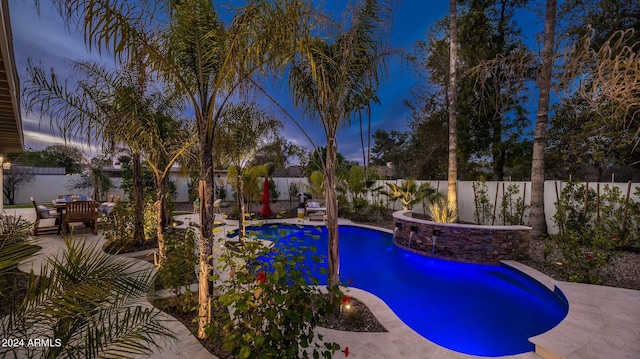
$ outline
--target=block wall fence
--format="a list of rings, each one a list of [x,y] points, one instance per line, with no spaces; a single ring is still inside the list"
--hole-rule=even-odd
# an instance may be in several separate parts
[[[38,202],[47,203],[56,198],[58,194],[75,193],[89,195],[92,194],[69,190],[70,185],[80,179],[80,175],[36,175],[32,181],[19,187],[16,192],[16,204],[23,204],[30,203],[29,197],[34,197]],[[509,185],[516,184],[520,189],[519,194],[514,198],[524,198],[526,206],[530,204],[531,182],[487,181],[488,197],[493,205],[497,205],[495,225],[502,224],[498,218],[498,214],[503,192]],[[458,203],[460,220],[466,222],[473,222],[474,204],[474,198],[473,181],[458,181]],[[557,233],[557,228],[551,218],[555,214],[556,190],[559,194],[565,186],[564,181],[548,180],[545,184],[545,210],[549,233]],[[308,185],[308,180],[304,178],[295,178],[275,177],[274,181],[280,194],[279,201],[289,201],[289,184],[296,183],[303,191]],[[178,173],[171,173],[171,180],[175,182],[177,189],[177,202],[188,202],[188,178]],[[395,210],[402,210],[400,202],[390,203],[385,196],[375,193],[368,193],[367,198],[370,202],[381,203]],[[431,180],[429,181],[416,181],[418,185],[427,182],[445,196],[447,191],[447,180]],[[619,187],[624,196],[627,191],[628,183],[599,182],[601,194],[605,185]],[[111,178],[114,186],[109,193],[127,198],[119,187],[122,181],[120,178]],[[216,179],[227,188],[227,200],[231,200],[231,187],[227,185],[226,176],[221,175]],[[385,182],[392,182],[400,185],[403,180],[379,180],[373,187],[381,186],[386,188]],[[637,201],[640,199],[633,195],[640,183],[631,183],[631,198]],[[412,210],[417,213],[424,213],[425,209],[421,204],[416,204]],[[524,214],[524,224],[528,223],[528,209]],[[589,187],[595,189],[598,183],[589,183]],[[291,202],[296,206],[296,199]]]

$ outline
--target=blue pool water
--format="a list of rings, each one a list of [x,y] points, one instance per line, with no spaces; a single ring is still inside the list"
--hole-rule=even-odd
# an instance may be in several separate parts
[[[340,269],[341,281],[374,294],[383,300],[401,320],[418,333],[437,344],[456,351],[473,355],[496,356],[516,354],[535,350],[527,338],[543,333],[558,324],[567,314],[568,306],[561,293],[555,293],[521,273],[506,266],[496,266],[461,263],[436,259],[412,253],[393,245],[391,234],[359,227],[341,226],[339,230]],[[327,257],[327,228],[280,225],[276,228],[267,226],[249,229],[257,232],[259,237],[270,239],[279,238],[277,246],[289,245],[294,237],[297,245],[316,246],[318,255]],[[326,283],[326,275],[316,274],[321,283]],[[307,260],[311,261],[311,253]]]

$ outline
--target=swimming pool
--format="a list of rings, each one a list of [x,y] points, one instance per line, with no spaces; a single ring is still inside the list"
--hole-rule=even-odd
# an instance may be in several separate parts
[[[422,336],[439,345],[462,353],[487,356],[500,356],[534,351],[534,345],[527,339],[555,327],[567,314],[568,306],[561,293],[552,292],[542,285],[510,267],[461,263],[430,258],[401,249],[392,244],[392,235],[381,231],[351,226],[339,226],[340,267],[341,281],[374,294],[384,301],[402,321]],[[291,243],[293,237],[301,245],[311,245],[317,248],[315,255],[327,256],[327,233],[326,228],[280,225],[249,228],[263,238],[281,238],[276,245],[283,246]],[[326,275],[316,274],[321,283],[326,283]]]

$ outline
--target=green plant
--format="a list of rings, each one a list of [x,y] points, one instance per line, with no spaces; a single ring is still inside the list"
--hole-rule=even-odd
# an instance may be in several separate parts
[[[524,199],[519,197],[513,198],[521,193],[518,184],[510,184],[503,195],[501,202],[499,216],[502,220],[504,225],[524,225],[524,212],[529,206],[524,204]]]
[[[215,195],[217,199],[222,199],[220,200],[225,201],[227,197],[227,190],[225,186],[221,183],[220,183],[216,185],[215,190]]]
[[[106,253],[116,254],[122,252],[128,252],[135,245],[134,236],[134,208],[132,202],[119,201],[113,208],[112,212],[109,216],[103,215],[102,217],[103,234],[106,240],[103,248]]]
[[[279,199],[280,193],[277,189],[277,185],[273,179],[274,178],[269,178],[269,182],[270,200],[273,202],[275,202]]]
[[[144,204],[144,208],[143,212],[144,218],[144,232],[145,240],[149,241],[157,238],[157,217],[158,215],[156,206],[152,198],[146,198]]]
[[[600,201],[596,201],[596,191],[583,184],[568,182],[562,191],[559,200],[556,204],[557,211],[553,218],[559,229],[559,234],[553,237],[552,248],[546,249],[547,255],[557,249],[560,256],[559,262],[567,279],[571,281],[590,283],[600,283],[602,279],[602,271],[615,254],[614,249],[617,244],[613,239],[620,229],[615,220],[611,218],[619,215],[619,191],[610,189],[605,185],[605,195],[600,197]],[[597,203],[601,203],[599,219],[597,213]]]
[[[319,198],[324,197],[324,174],[320,171],[313,171],[309,177],[309,183],[308,188],[314,198]]]
[[[614,255],[614,245],[611,240],[610,236],[600,231],[596,231],[586,240],[581,232],[566,231],[562,234],[554,237],[554,243],[561,255],[561,267],[565,276],[569,281],[585,283],[598,284],[602,283],[602,271],[611,260]]]
[[[556,203],[556,214],[552,217],[554,221],[558,226],[560,233],[565,231],[578,233],[583,232],[586,238],[589,236],[593,229],[596,206],[596,193],[592,188],[587,188],[585,184],[580,184],[576,182],[567,182],[561,193],[559,200]]]
[[[365,172],[363,168],[359,166],[353,166],[344,176],[344,181],[348,190],[352,195],[354,199],[359,198],[367,191],[368,183]]]
[[[291,246],[271,249],[256,241],[247,241],[233,251],[228,249],[222,253],[220,259],[220,270],[230,273],[229,278],[223,281],[219,287],[222,293],[214,306],[221,308],[230,308],[230,315],[223,315],[208,328],[208,333],[220,333],[224,338],[223,348],[238,358],[279,358],[320,357],[329,358],[341,347],[335,343],[324,343],[322,336],[315,333],[315,328],[320,322],[321,318],[337,310],[341,294],[337,289],[330,290],[328,294],[321,293],[317,279],[310,275],[310,269],[302,264],[313,248]],[[264,256],[268,256],[269,260],[259,259]],[[319,264],[320,258],[313,256]]]
[[[474,193],[474,219],[476,224],[489,224],[492,217],[493,207],[489,198],[488,193],[488,187],[485,180],[484,176],[481,176],[478,182],[473,182],[472,186]]]
[[[455,223],[458,219],[458,214],[457,210],[455,206],[452,202],[448,202],[446,198],[443,197],[434,202],[428,204],[428,209],[429,215],[434,222],[443,223]]]
[[[412,179],[407,179],[402,181],[400,186],[391,182],[387,182],[388,191],[380,191],[380,193],[388,197],[392,201],[400,201],[405,211],[411,209],[414,204],[419,203],[428,192],[425,187],[418,188],[416,181]]]
[[[0,302],[3,308],[11,307],[15,301],[14,282],[16,275],[18,265],[32,257],[40,248],[30,236],[34,225],[19,217],[10,216],[0,212]],[[0,310],[0,313],[4,314],[4,310]]]
[[[356,212],[366,209],[369,204],[367,200],[364,198],[355,198],[352,200],[353,210]]]
[[[158,270],[158,276],[164,288],[169,289],[175,296],[175,301],[176,307],[184,313],[190,312],[197,302],[197,299],[188,288],[183,294],[181,291],[193,283],[195,274],[194,269],[198,264],[198,258],[195,251],[196,247],[197,235],[196,231],[193,227],[189,227],[184,231],[172,230],[168,232],[165,238],[165,250],[166,258],[163,264]]]
[[[293,182],[289,184],[289,204],[290,208],[293,208],[293,201],[298,199],[300,194],[300,190],[298,185],[294,182]]]
[[[141,269],[136,260],[128,260],[107,254],[92,244],[87,244],[86,239],[70,238],[65,239],[65,249],[57,256],[49,257],[37,276],[32,270],[24,301],[18,304],[8,317],[0,321],[0,331],[4,336],[18,338],[28,336],[32,338],[51,338],[51,346],[0,348],[0,358],[12,354],[17,357],[69,358],[124,357],[135,355],[149,355],[161,345],[162,339],[173,337],[159,316],[160,310],[143,305],[141,300],[152,287],[154,278],[153,269]]]

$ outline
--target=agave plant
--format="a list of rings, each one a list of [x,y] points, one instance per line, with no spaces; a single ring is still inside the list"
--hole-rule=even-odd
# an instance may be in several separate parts
[[[428,211],[432,221],[440,223],[455,223],[458,219],[458,212],[453,202],[448,202],[445,197],[442,197],[437,200],[429,203],[428,206]]]
[[[159,317],[160,311],[150,306],[145,296],[153,284],[154,276],[152,268],[141,269],[135,260],[126,260],[104,253],[95,244],[87,245],[85,240],[67,238],[65,242],[67,250],[57,257],[48,258],[37,276],[32,269],[24,300],[16,306],[10,315],[0,322],[0,331],[8,338],[50,338],[48,345],[32,347],[26,345],[14,348],[0,348],[0,358],[12,354],[16,356],[58,358],[93,357],[130,357],[134,355],[149,354],[162,343],[163,338],[173,337],[172,333],[164,326]]]

